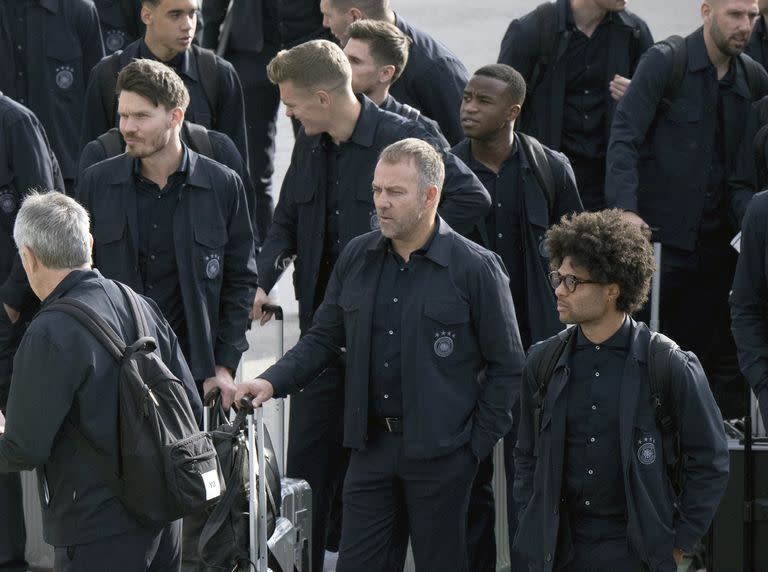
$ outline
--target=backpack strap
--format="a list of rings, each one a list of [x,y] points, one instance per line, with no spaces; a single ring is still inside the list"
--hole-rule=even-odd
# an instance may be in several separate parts
[[[537,139],[518,132],[515,133],[531,166],[537,181],[544,194],[547,204],[550,224],[554,222],[556,197],[555,183],[554,178],[549,160],[542,145]]]
[[[539,386],[533,396],[534,406],[534,455],[538,455],[539,435],[541,428],[541,415],[548,387],[557,364],[575,332],[576,327],[571,327],[542,343],[543,347],[537,357],[533,362],[532,376]]]
[[[118,75],[122,67],[121,60],[122,50],[119,50],[101,60],[102,67],[99,71],[98,80],[103,109],[106,117],[114,119],[115,95],[115,89]]]
[[[100,135],[97,139],[103,147],[106,153],[106,158],[114,157],[123,153],[124,151],[124,142],[118,128],[114,127]]]
[[[538,58],[531,73],[528,88],[531,92],[541,81],[548,68],[561,57],[565,50],[572,32],[568,29],[562,34],[558,34],[557,21],[557,4],[553,2],[546,2],[536,7],[534,11],[537,27]]]
[[[148,324],[145,313],[142,308],[141,302],[138,294],[122,283],[115,280],[111,281],[119,288],[128,302],[131,310],[132,316],[136,325],[137,333],[137,338],[142,339],[151,337]]]
[[[762,66],[749,56],[739,58],[744,67],[746,78],[753,102],[759,100],[765,95],[764,88],[764,82],[760,79],[763,71]]]
[[[186,121],[184,121],[183,128],[188,136],[187,140],[190,147],[196,152],[209,158],[214,158],[212,145],[208,131],[204,126]]]
[[[219,99],[218,95],[219,91],[218,63],[216,54],[211,50],[194,45],[191,47],[196,56],[198,74],[203,91],[210,105],[212,112],[212,126],[216,126],[216,112],[218,108]]]
[[[421,114],[420,110],[413,107],[407,104],[401,103],[402,107],[400,111],[400,115],[401,115],[407,119],[414,121],[418,120]]]
[[[757,132],[753,140],[753,156],[755,165],[758,187],[759,190],[764,188],[768,182],[768,162],[766,155],[768,140],[768,124],[761,127]]]
[[[40,312],[58,311],[69,315],[74,318],[90,332],[112,356],[118,362],[122,361],[126,348],[126,344],[108,323],[88,305],[76,299],[70,298],[60,298],[52,303]]]
[[[655,420],[662,437],[662,446],[663,458],[668,478],[676,494],[680,494],[682,490],[682,471],[683,467],[679,432],[676,412],[670,388],[673,373],[672,368],[673,355],[679,346],[663,334],[652,331],[648,349],[648,371],[651,399],[655,409]]]
[[[687,48],[685,40],[682,36],[677,35],[673,35],[658,43],[666,45],[671,49],[672,55],[672,72],[666,86],[662,100],[668,105],[676,98],[684,77],[687,64]]]

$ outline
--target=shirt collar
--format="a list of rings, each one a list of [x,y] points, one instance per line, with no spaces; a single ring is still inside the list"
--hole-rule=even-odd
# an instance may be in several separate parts
[[[576,345],[580,348],[585,347],[599,346],[605,348],[624,349],[628,349],[630,345],[632,329],[632,322],[628,315],[625,318],[620,328],[606,341],[600,344],[595,344],[588,339],[583,333],[580,327],[578,328]]]
[[[195,66],[190,65],[189,49],[178,54],[170,60],[162,63],[164,63],[179,73],[184,75],[192,79],[197,80],[197,74],[195,70]],[[147,46],[143,36],[139,42],[138,51],[138,57],[160,61]]]
[[[85,280],[91,278],[100,278],[101,275],[97,269],[74,269],[60,282],[42,303],[42,308],[63,296],[76,285]]]
[[[185,181],[190,170],[189,166],[190,164],[188,146],[182,142],[182,159],[177,169],[171,175],[169,179],[179,174],[183,174]],[[138,177],[144,178],[141,172],[141,164],[139,158],[133,158],[133,174]]]
[[[429,239],[420,249],[414,252],[423,253],[424,257],[443,267],[447,267],[450,260],[453,232],[450,226],[438,215],[436,215],[436,228]],[[380,235],[379,239],[366,249],[370,252],[386,252],[390,246],[390,240],[382,235]]]
[[[563,4],[564,4],[565,14],[565,25],[566,29],[576,29],[576,25],[570,1],[566,0]],[[597,27],[603,26],[605,24],[612,22],[613,18],[614,12],[608,11]],[[617,13],[621,14],[622,12]]]
[[[53,13],[57,13],[59,9],[59,0],[39,0],[40,5],[44,8]]]
[[[352,142],[364,147],[372,147],[377,128],[381,113],[390,113],[381,109],[367,97],[361,94],[355,95],[361,104],[361,110],[350,138],[341,144]],[[318,148],[324,145],[326,141],[330,140],[326,132],[321,134],[311,136],[312,141],[311,146],[314,148]]]
[[[468,152],[468,162],[466,162],[467,166],[474,172],[482,171],[490,173],[494,172],[475,158],[472,152],[472,143],[471,139],[467,138]],[[518,154],[519,145],[518,144],[518,138],[516,135],[513,139],[512,147],[509,153],[502,163],[500,171],[511,162],[515,160]],[[520,154],[521,161],[525,155]]]

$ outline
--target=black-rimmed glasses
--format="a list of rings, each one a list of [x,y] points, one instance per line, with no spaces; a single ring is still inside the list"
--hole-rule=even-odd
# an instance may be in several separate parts
[[[597,281],[586,279],[580,279],[571,274],[562,275],[557,271],[553,271],[548,274],[549,281],[552,288],[555,289],[562,283],[564,283],[567,290],[572,293],[576,290],[577,286],[581,284],[597,284]]]

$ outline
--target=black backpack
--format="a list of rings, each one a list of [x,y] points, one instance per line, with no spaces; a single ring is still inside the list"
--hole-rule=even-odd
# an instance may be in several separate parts
[[[670,378],[672,374],[671,359],[678,345],[663,334],[652,332],[648,349],[648,372],[651,398],[655,408],[655,420],[662,437],[662,448],[665,467],[670,482],[677,496],[681,493],[683,482],[683,459],[680,448],[680,440],[675,409],[670,390]],[[541,353],[536,362],[532,377],[539,383],[533,399],[535,405],[534,416],[534,454],[538,455],[539,434],[541,429],[541,413],[548,386],[557,363],[574,335],[577,328],[571,327],[542,343]]]
[[[182,383],[162,361],[157,351],[157,343],[149,334],[149,327],[138,295],[122,284],[115,282],[128,302],[136,325],[138,339],[128,346],[107,322],[86,304],[76,299],[62,298],[51,303],[43,312],[63,312],[78,320],[109,352],[120,365],[118,383],[118,467],[114,466],[108,453],[100,451],[70,422],[68,429],[78,448],[84,452],[129,513],[145,526],[163,525],[215,503],[225,491],[225,484],[211,436],[199,430]]]
[[[205,127],[185,120],[182,124],[181,135],[181,139],[194,151],[209,158],[216,160],[213,153],[212,145],[208,131]],[[114,157],[121,154],[125,151],[125,142],[117,127],[114,127],[101,135],[97,138],[106,153],[106,158]]]
[[[555,182],[550,163],[543,146],[537,139],[521,133],[517,132],[515,134],[531,166],[535,177],[540,187],[544,194],[548,209],[548,220],[550,224],[556,222],[554,219],[556,215],[556,197]]]

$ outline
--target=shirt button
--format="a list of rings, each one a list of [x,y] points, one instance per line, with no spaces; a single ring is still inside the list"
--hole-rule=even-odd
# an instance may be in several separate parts
[[[150,285],[147,285],[147,289],[150,290],[152,290],[154,286],[152,284],[148,284]]]
[[[335,214],[338,215],[340,214],[340,211],[339,210],[335,210]]]
[[[159,199],[163,198],[162,197],[162,195],[158,194],[156,198]]]
[[[157,224],[153,224],[152,227],[153,229],[157,229],[158,227],[158,225]]]
[[[593,469],[589,469],[587,472],[589,475],[593,475],[594,473]]]
[[[585,89],[584,92],[584,94],[589,94],[589,90],[587,89]]]
[[[584,117],[585,121],[586,120],[589,118],[588,114],[585,114]]]
[[[389,335],[393,335],[394,334],[393,330],[389,330],[388,333]]]
[[[588,500],[585,500],[585,506],[590,506],[591,504],[592,503]]]
[[[600,372],[598,371],[596,372],[595,373],[595,377],[599,377],[600,376]]]
[[[19,77],[23,77],[24,74],[23,71],[19,71],[18,73],[17,71],[17,76]]]
[[[596,439],[595,437],[591,437],[590,440],[591,443],[593,443],[597,440]]]
[[[389,395],[388,394],[384,394],[384,399],[388,399],[389,397]]]
[[[385,368],[388,368],[389,367],[389,363],[387,362],[385,362],[384,365]]]
[[[150,255],[150,260],[154,260],[153,261],[156,259],[156,256],[154,255]]]
[[[599,345],[597,346],[595,346],[595,350],[599,351],[601,349]]]
[[[593,411],[597,409],[597,407],[594,403],[591,407],[591,408]]]
[[[503,234],[502,233],[498,233],[498,238],[503,238]]]
[[[497,202],[497,207],[500,208],[502,207],[502,203],[500,201],[498,204]]]
[[[396,303],[398,302],[398,298],[394,297],[396,298],[393,298],[393,302]]]
[[[17,51],[22,51],[23,49],[22,45],[17,45]]]

